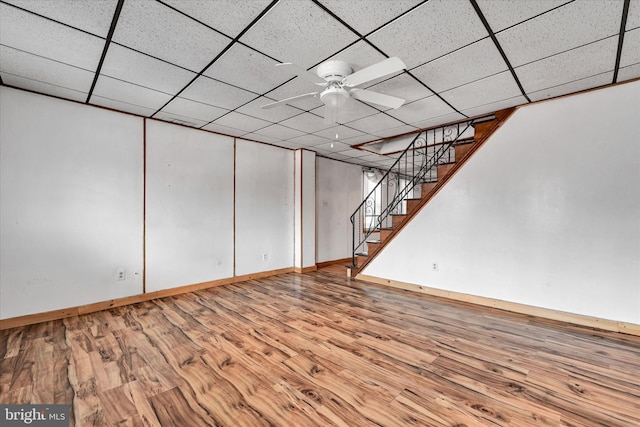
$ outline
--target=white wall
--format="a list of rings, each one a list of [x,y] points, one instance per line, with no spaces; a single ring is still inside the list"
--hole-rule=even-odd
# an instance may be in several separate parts
[[[142,293],[143,201],[143,120],[139,118],[0,86],[0,318],[6,318],[47,311]],[[126,280],[116,281],[117,268],[126,268]]]
[[[453,291],[608,319],[640,324],[640,81],[523,107],[489,140],[415,218],[363,272],[367,275]],[[439,263],[437,272],[428,267],[434,262]]]
[[[324,262],[351,257],[351,238],[352,232],[349,218],[363,198],[362,193],[362,167],[317,156],[316,163],[316,204],[317,208],[316,229],[317,262]]]
[[[237,139],[236,144],[236,220],[235,228],[236,275],[242,275],[294,266],[294,151]]]
[[[147,120],[146,163],[146,292],[204,282],[233,276],[233,214],[234,142],[233,138],[152,120]]]
[[[312,267],[316,265],[316,245],[315,241],[316,223],[315,184],[316,153],[311,151],[301,149],[294,152],[294,240],[295,244],[294,248],[295,254],[294,266],[300,268]]]

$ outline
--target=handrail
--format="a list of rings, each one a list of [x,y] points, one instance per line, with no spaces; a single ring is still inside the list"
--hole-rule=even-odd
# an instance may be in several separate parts
[[[350,219],[352,226],[352,267],[355,267],[355,258],[359,248],[363,247],[370,235],[388,225],[390,216],[403,213],[402,201],[406,199],[414,190],[417,185],[423,182],[433,182],[436,178],[438,164],[454,162],[453,147],[468,128],[485,116],[419,132],[376,185],[355,210]],[[436,131],[440,131],[441,140],[436,143]],[[400,190],[401,181],[406,181]],[[430,145],[429,139],[434,140]]]

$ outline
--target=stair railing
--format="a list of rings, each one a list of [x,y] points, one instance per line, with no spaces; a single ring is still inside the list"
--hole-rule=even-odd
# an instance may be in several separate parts
[[[352,226],[352,267],[355,267],[355,258],[360,249],[364,249],[367,240],[373,233],[385,228],[390,228],[392,224],[392,215],[406,214],[406,204],[401,203],[411,195],[415,196],[422,183],[433,182],[437,180],[437,165],[455,162],[455,154],[454,147],[467,129],[481,119],[475,119],[452,124],[434,129],[423,131],[416,136],[403,152],[397,155],[397,159],[353,213],[350,218]]]

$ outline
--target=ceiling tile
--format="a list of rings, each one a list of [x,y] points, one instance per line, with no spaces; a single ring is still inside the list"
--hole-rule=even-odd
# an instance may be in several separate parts
[[[11,47],[60,62],[93,71],[97,68],[105,43],[103,39],[82,32],[20,10],[0,2],[0,38],[2,45]]]
[[[186,99],[177,97],[162,109],[162,112],[181,115],[182,116],[203,121],[207,123],[214,120],[228,112],[228,110]]]
[[[350,158],[346,156],[345,156],[340,153],[323,152],[320,156],[326,158],[340,161],[345,160]]]
[[[387,0],[367,0],[366,2],[358,1],[330,0],[320,0],[326,7],[361,34],[364,35],[376,29],[420,3],[423,0],[395,0],[391,2]],[[366,8],[366,13],[363,13],[363,8]]]
[[[613,69],[616,59],[616,52],[618,41],[617,37],[610,38],[543,59],[517,68],[515,70],[526,92],[533,92],[605,72]]]
[[[604,85],[611,84],[613,76],[613,71],[609,71],[598,75],[592,76],[567,83],[534,92],[528,94],[532,101],[537,101],[580,91]]]
[[[376,131],[375,134],[380,137],[388,137],[395,136],[409,132],[414,132],[417,128],[413,126],[409,125],[402,125],[402,126]]]
[[[403,125],[403,123],[394,118],[382,113],[373,115],[350,122],[349,121],[349,126],[361,131],[378,136],[380,136],[377,132],[392,128],[396,128]]]
[[[274,145],[283,148],[294,150],[302,148],[308,148],[299,143],[290,141],[279,141],[273,144]]]
[[[94,95],[91,99],[91,104],[101,106],[112,109],[145,117],[151,116],[156,110],[115,100]]]
[[[441,92],[476,80],[506,70],[507,66],[493,42],[489,37],[465,47],[412,70],[410,72],[437,92]]]
[[[92,85],[94,73],[82,69],[34,55],[8,47],[0,45],[0,72],[7,73],[25,78],[31,81],[50,84],[56,86],[81,92],[85,94],[88,93]]]
[[[170,93],[176,93],[185,86],[194,78],[196,74],[166,63],[118,45],[111,44],[108,50],[102,69],[102,74],[150,88],[159,91]]]
[[[0,71],[0,76],[5,84],[33,91],[40,93],[59,97],[76,101],[84,102],[87,97],[87,93],[54,85],[52,84],[29,79]]]
[[[235,137],[239,137],[247,134],[246,131],[221,125],[214,123],[210,123],[203,127],[202,129],[226,135],[234,136]]]
[[[363,135],[361,131],[342,125],[338,125],[330,128],[315,132],[315,134],[332,140],[336,139],[337,134],[339,139],[343,139],[350,138]]]
[[[247,89],[259,94],[267,92],[291,78],[293,76],[274,66],[277,62],[262,54],[240,44],[236,43],[220,58],[210,67],[205,71],[205,75],[227,83]]]
[[[279,123],[288,127],[302,131],[306,133],[313,133],[318,131],[324,129],[335,126],[335,124],[324,124],[323,118],[311,113],[303,113],[283,121]]]
[[[336,51],[356,40],[357,36],[312,2],[308,0],[282,0],[271,9],[263,18],[239,40],[283,62],[293,62],[300,66],[307,68],[318,62],[318,58],[326,58]]]
[[[628,12],[626,26],[626,30],[631,30],[640,27],[640,1],[636,0],[631,0]]]
[[[304,133],[284,126],[277,124],[275,124],[262,129],[256,132],[257,133],[281,140],[285,140],[294,138],[303,135]]]
[[[272,0],[254,0],[248,1],[226,0],[217,0],[213,2],[210,0],[163,0],[164,2],[211,27],[231,37],[235,37],[261,13],[269,4]]]
[[[199,128],[207,124],[207,122],[190,117],[188,117],[178,114],[162,111],[154,115],[154,118],[160,120],[181,125],[195,128]]]
[[[41,0],[37,1],[31,0],[7,0],[7,2],[46,17],[96,35],[106,38],[113,18],[117,3],[117,0],[96,0],[88,1],[66,0]]]
[[[497,38],[514,68],[515,67],[619,33],[622,8],[622,2],[606,0],[591,0],[580,2],[574,2],[529,21],[499,33]]]
[[[371,35],[367,38],[385,52],[398,56],[411,68],[429,61],[463,46],[487,36],[487,32],[475,12],[470,2],[443,0],[430,0],[406,15]]]
[[[405,103],[408,103],[433,95],[433,93],[423,85],[408,74],[404,73],[395,77],[369,87],[366,89],[389,95],[399,97],[405,99]],[[387,108],[379,107],[384,110],[388,110]]]
[[[640,77],[640,63],[628,66],[619,69],[618,77],[617,81],[620,82]]]
[[[155,1],[139,0],[137,1],[125,1],[113,36],[113,40],[124,45],[199,73],[232,40]]]
[[[338,110],[337,121],[342,124],[378,113],[378,110],[364,103],[352,99],[348,99],[344,107]],[[313,113],[324,117],[324,111],[325,107],[322,106],[312,110]]]
[[[340,142],[342,142],[351,146],[373,141],[379,139],[376,135],[365,134],[360,136],[350,138],[340,139]]]
[[[357,158],[369,155],[371,153],[369,153],[365,151],[354,149],[350,149],[345,151],[341,151],[340,154],[346,156],[350,158]]]
[[[623,47],[620,62],[620,66],[622,67],[638,63],[640,62],[640,28],[634,30],[626,32],[624,36]]]
[[[93,95],[111,99],[153,110],[152,113],[163,107],[163,105],[171,100],[171,95],[144,87],[116,79],[111,78],[104,76],[100,76],[97,81],[94,90]],[[93,102],[93,96],[90,101]]]
[[[314,147],[318,145],[326,144],[332,142],[325,138],[319,136],[317,135],[307,134],[300,136],[288,140],[289,142],[298,144],[302,146],[309,147]]]
[[[499,101],[519,95],[521,93],[513,77],[509,71],[506,71],[453,89],[442,93],[443,98],[460,111],[493,102]]]
[[[462,114],[456,113],[451,113],[431,118],[420,121],[413,123],[414,126],[420,129],[430,128],[441,125],[454,122],[466,118]]]
[[[325,143],[313,146],[315,147],[313,148],[321,151],[330,153],[334,152],[337,153],[346,151],[352,148],[348,145],[343,143],[337,142],[325,142]]]
[[[338,60],[346,62],[351,67],[353,72],[357,71],[377,63],[386,59],[386,57],[365,41],[361,40],[351,46],[328,58],[328,60]],[[389,77],[388,75],[387,77],[380,78],[366,84],[370,85]],[[317,73],[317,67],[315,67],[309,71],[315,74]]]
[[[436,96],[430,96],[414,102],[406,104],[396,110],[389,111],[388,114],[406,123],[412,124],[454,112],[454,110]]]
[[[200,76],[181,93],[181,97],[228,109],[234,109],[248,102],[257,96],[250,92],[212,79],[204,76]]]
[[[568,0],[503,0],[499,1],[485,0],[477,0],[478,5],[488,22],[492,30],[496,33],[504,29],[543,13],[568,2]]]
[[[485,114],[490,114],[503,109],[513,107],[519,105],[526,104],[527,100],[521,95],[495,102],[482,105],[471,108],[470,109],[462,110],[463,113],[470,117],[479,116]]]
[[[304,94],[316,92],[319,93],[325,90],[321,87],[317,86],[310,82],[297,77],[283,85],[268,93],[269,97],[279,101],[292,97]],[[315,108],[322,105],[319,96],[315,96],[294,100],[287,103],[287,105],[293,106],[301,109],[308,110]]]
[[[248,139],[267,143],[272,144],[280,144],[282,141],[276,138],[269,137],[267,136],[254,133],[248,133],[244,135],[243,134],[243,139]]]
[[[235,112],[231,112],[225,115],[214,122],[215,124],[238,129],[248,132],[252,132],[266,127],[270,125],[270,122]]]
[[[267,109],[263,109],[262,106],[274,102],[275,99],[264,97],[260,97],[244,105],[237,110],[238,112],[273,122],[278,122],[299,114],[303,111],[302,110],[286,105],[281,105],[276,108]]]

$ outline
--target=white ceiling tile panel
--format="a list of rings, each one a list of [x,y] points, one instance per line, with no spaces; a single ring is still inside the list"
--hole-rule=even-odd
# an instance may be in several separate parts
[[[0,71],[0,76],[5,84],[33,91],[44,94],[55,96],[66,99],[83,102],[87,99],[87,93],[51,84],[29,79],[11,74],[8,74]]]
[[[424,82],[432,89],[438,92],[444,91],[485,77],[506,70],[507,66],[495,45],[489,37],[423,65],[412,70],[411,73]]]
[[[373,141],[378,139],[380,138],[374,135],[366,134],[360,136],[349,138],[340,139],[340,142],[342,142],[351,146]]]
[[[499,101],[519,95],[521,93],[509,70],[501,73],[481,79],[469,84],[452,89],[441,94],[448,102],[459,110],[467,109],[493,102]]]
[[[91,99],[91,104],[101,106],[120,111],[142,116],[148,117],[152,115],[156,110],[147,108],[140,106],[127,103],[112,99],[94,95]]]
[[[490,103],[461,111],[468,116],[471,117],[479,116],[485,114],[490,114],[503,109],[513,107],[519,105],[526,104],[527,102],[524,96],[520,95],[515,97],[510,98],[496,102]]]
[[[271,0],[253,0],[249,1],[227,0],[164,0],[164,2],[211,27],[231,37],[235,37],[247,26],[267,7]]]
[[[402,126],[376,131],[375,134],[380,137],[389,137],[398,135],[414,131],[418,128],[408,125],[402,125]]]
[[[498,32],[508,27],[512,26],[564,4],[568,3],[569,0],[502,0],[498,1],[492,0],[476,0],[479,6],[493,31]]]
[[[208,122],[189,117],[188,117],[177,114],[164,111],[161,111],[154,116],[154,118],[164,121],[170,122],[190,127],[197,128],[204,126]]]
[[[107,37],[111,22],[113,18],[117,4],[117,0],[95,0],[89,1],[67,0],[8,0],[7,2],[60,22],[105,38]]]
[[[379,136],[378,131],[381,131],[392,128],[396,128],[403,125],[403,123],[394,118],[382,113],[377,114],[366,117],[348,123],[348,125],[358,130]]]
[[[628,12],[626,26],[626,30],[629,30],[640,27],[640,0],[630,0],[630,6]]]
[[[385,24],[397,16],[405,12],[421,2],[423,0],[396,0],[392,1],[384,0],[358,0],[354,1],[334,0],[321,0],[321,3],[361,34],[364,35]]]
[[[268,127],[258,130],[256,133],[274,138],[281,140],[285,140],[294,138],[299,136],[304,135],[304,133],[278,124],[274,124]]]
[[[330,153],[334,152],[337,153],[346,151],[352,148],[348,145],[343,143],[330,141],[332,142],[327,142],[314,146],[314,150],[315,149]]]
[[[336,135],[338,135],[338,139],[343,139],[350,138],[363,135],[363,132],[354,129],[343,125],[339,125],[330,128],[315,132],[315,134],[332,140],[336,139]]]
[[[214,120],[228,112],[228,110],[186,99],[177,97],[164,107],[162,111],[168,113],[175,114],[203,121],[207,123]]]
[[[395,117],[404,122],[412,124],[454,112],[454,110],[436,96],[431,96],[414,102],[406,104],[396,110],[392,110],[388,111],[388,114]]]
[[[372,107],[364,103],[352,99],[348,99],[344,107],[338,110],[337,119],[338,123],[344,124],[355,120],[378,113],[379,111]],[[311,111],[315,114],[324,117],[324,111],[325,107],[322,106]]]
[[[620,82],[640,77],[640,63],[628,66],[619,69],[618,77],[617,81]]]
[[[245,88],[259,94],[264,93],[283,83],[292,77],[289,73],[275,67],[276,62],[264,55],[240,44],[234,44],[229,50],[210,67],[205,71],[205,75],[233,85]]]
[[[406,103],[408,103],[433,95],[433,93],[423,85],[407,74],[403,73],[395,77],[369,87],[366,89],[397,97],[404,99]],[[387,110],[387,108],[379,107],[380,109]]]
[[[410,69],[419,65],[487,36],[485,29],[470,3],[465,1],[435,0],[430,0],[403,17],[367,37],[387,54],[400,57]]]
[[[111,44],[108,50],[102,69],[102,74],[115,78],[130,82],[156,90],[168,93],[175,93],[183,88],[190,81],[197,75],[191,72],[115,44]]]
[[[306,80],[297,77],[292,80],[272,91],[268,93],[269,97],[277,100],[281,100],[308,93],[321,92],[325,89]],[[287,103],[287,105],[295,106],[300,109],[309,110],[317,107],[323,105],[318,96],[293,100]]]
[[[227,114],[215,121],[216,124],[243,130],[247,132],[253,132],[259,129],[269,126],[270,122],[235,112],[231,112]]]
[[[33,54],[92,71],[96,70],[106,41],[98,37],[93,36],[20,10],[8,5],[0,3],[0,40],[3,45],[22,50]]]
[[[357,39],[356,35],[341,24],[326,12],[309,0],[282,0],[271,9],[263,18],[239,40],[283,62],[293,62],[300,66],[307,68],[319,62],[318,58],[324,58],[328,56]]]
[[[104,76],[100,76],[94,89],[93,95],[121,101],[125,103],[147,108],[153,110],[152,113],[158,110],[171,99],[171,95],[123,81]],[[93,102],[93,96],[90,101]]]
[[[552,87],[528,94],[532,101],[537,101],[580,91],[599,86],[610,84],[612,81],[613,75],[613,71],[609,71],[604,73]]]
[[[181,97],[228,109],[234,109],[248,102],[257,96],[250,92],[212,79],[204,76],[200,76],[180,94]]]
[[[155,1],[144,0],[125,1],[113,37],[116,42],[156,57],[197,72],[201,71],[232,40]]]
[[[323,152],[320,156],[325,157],[331,159],[340,161],[345,160],[350,158],[347,156],[345,156],[340,153],[327,152]]]
[[[591,0],[587,1],[577,1],[499,33],[497,38],[511,63],[515,67],[619,33],[622,8],[623,2],[607,0]]]
[[[34,55],[8,47],[0,45],[0,72],[7,73],[22,77],[37,82],[46,83],[81,92],[87,94],[90,89],[93,81],[94,73],[82,69]]]
[[[610,37],[610,38],[556,55],[514,69],[526,92],[533,92],[605,72],[614,69],[618,37]]]
[[[432,118],[417,122],[413,123],[414,126],[420,129],[430,128],[436,126],[443,124],[449,123],[464,119],[466,117],[458,113],[451,113],[445,115]]]
[[[620,62],[620,66],[622,67],[638,63],[640,62],[640,28],[634,30],[626,32],[624,36],[623,47]]]
[[[248,134],[245,130],[238,129],[225,126],[214,123],[210,123],[203,127],[202,129],[226,135],[235,136],[233,137],[238,137]]]
[[[288,142],[293,143],[299,144],[300,146],[317,148],[316,146],[332,142],[327,139],[316,135],[307,134],[305,135],[299,136],[288,140]]]
[[[263,109],[262,106],[274,102],[275,99],[264,97],[260,97],[240,107],[237,111],[251,116],[274,122],[278,122],[299,114],[303,111],[302,110],[286,105],[281,105],[276,108],[267,109]]]
[[[243,139],[246,139],[258,141],[270,144],[280,144],[282,141],[276,138],[272,138],[267,136],[254,133],[248,133],[243,135]]]
[[[386,59],[386,57],[376,50],[368,43],[364,41],[360,41],[338,53],[330,57],[328,60],[340,60],[345,62],[351,66],[353,72],[355,72]],[[393,75],[393,74],[367,83],[371,85]],[[309,71],[315,74],[317,73],[317,67],[315,67]]]
[[[335,126],[335,124],[325,124],[323,118],[311,113],[303,113],[283,121],[279,123],[288,127],[302,131],[306,133],[312,133],[331,127]]]
[[[369,155],[371,153],[369,153],[365,151],[354,149],[350,149],[345,151],[341,151],[340,154],[346,156],[350,158],[357,158]]]

